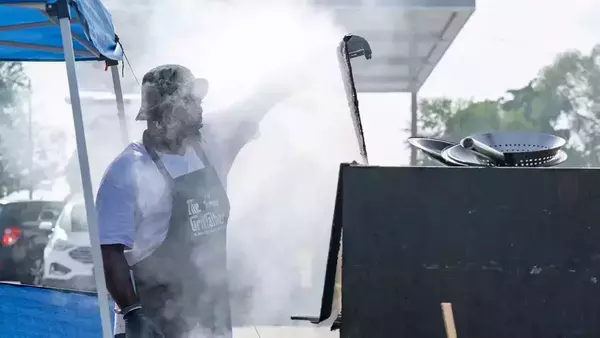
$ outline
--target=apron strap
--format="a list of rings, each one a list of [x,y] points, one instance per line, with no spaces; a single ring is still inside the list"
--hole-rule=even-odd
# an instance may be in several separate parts
[[[143,133],[142,141],[146,150],[156,165],[161,174],[164,176],[168,183],[172,185],[174,181],[173,177],[170,174],[156,152],[153,143],[148,134],[146,130]]]
[[[208,158],[205,151],[203,150],[202,145],[201,138],[198,136],[193,136],[190,138],[192,147],[197,155],[203,163],[205,167],[212,171],[216,178],[219,183],[224,190],[226,190],[226,188],[218,174],[215,168],[211,163]]]
[[[211,165],[201,145],[201,141],[199,137],[194,137],[190,138],[192,142],[190,142],[191,146],[194,150],[196,154],[202,162],[205,167],[210,167]]]
[[[168,182],[173,183],[174,179],[170,174],[162,161],[155,150],[154,144],[145,130],[143,133],[143,143],[148,153],[156,165],[161,174],[166,178]],[[202,162],[205,167],[210,167],[211,165],[203,149],[202,150],[200,139],[195,136],[190,143],[196,154]]]

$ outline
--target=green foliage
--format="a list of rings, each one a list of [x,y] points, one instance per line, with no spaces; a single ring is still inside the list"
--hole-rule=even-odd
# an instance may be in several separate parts
[[[542,68],[538,77],[521,88],[507,90],[507,97],[494,100],[474,101],[453,101],[446,98],[425,99],[420,102],[418,122],[419,135],[439,137],[457,141],[470,134],[489,131],[512,130],[534,131],[548,133],[563,137],[568,140],[567,151],[569,155],[568,166],[600,166],[600,83],[600,44],[587,55],[577,51],[568,51],[557,56],[552,64]],[[419,154],[421,164],[432,163]]]
[[[5,131],[14,129],[16,122],[23,113],[21,107],[23,97],[28,97],[30,90],[30,82],[24,71],[22,64],[13,62],[0,62],[0,127]],[[14,164],[10,156],[7,156],[7,147],[11,146],[8,138],[9,133],[3,132],[0,135],[0,197],[4,193],[9,193],[20,188],[21,175],[18,171],[11,168]]]

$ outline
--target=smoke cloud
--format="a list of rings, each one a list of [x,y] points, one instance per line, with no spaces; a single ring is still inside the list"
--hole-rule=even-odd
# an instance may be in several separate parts
[[[229,176],[228,188],[232,206],[228,236],[232,292],[250,296],[251,300],[243,312],[234,308],[240,320],[258,324],[289,324],[290,315],[318,312],[333,209],[339,162],[358,160],[358,152],[337,63],[336,48],[345,31],[334,24],[331,16],[300,1],[191,1],[157,2],[149,12],[146,35],[144,57],[132,66],[140,74],[157,65],[165,63],[179,63],[191,69],[195,74],[210,80],[210,90],[205,102],[205,115],[240,102],[264,81],[277,82],[287,86],[296,86],[296,94],[272,110],[262,122],[259,138],[247,145],[237,159]]]
[[[228,190],[232,208],[228,231],[228,251],[233,293],[246,295],[248,303],[233,310],[237,320],[251,326],[272,325],[297,325],[288,319],[293,315],[317,315],[319,307],[333,211],[339,163],[360,159],[336,58],[336,47],[346,31],[335,24],[330,13],[318,10],[303,1],[284,0],[270,1],[212,1],[206,0],[154,1],[145,6],[113,0],[105,3],[116,19],[132,15],[141,8],[146,15],[144,27],[116,26],[126,50],[137,44],[145,46],[142,56],[131,62],[138,79],[149,69],[164,63],[179,63],[191,69],[195,75],[210,80],[210,89],[204,105],[205,117],[240,102],[266,81],[294,87],[296,94],[270,111],[262,123],[258,137],[243,149],[229,175]],[[104,152],[102,145],[88,144],[90,156]],[[65,120],[64,126],[72,136],[72,120]],[[96,168],[93,172],[102,173],[105,168]],[[99,72],[98,77],[110,77],[105,73]],[[329,328],[322,328],[325,335]],[[256,336],[254,331],[247,336]]]

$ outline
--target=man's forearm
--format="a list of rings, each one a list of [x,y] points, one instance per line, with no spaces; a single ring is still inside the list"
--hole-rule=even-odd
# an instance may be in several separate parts
[[[130,274],[129,266],[124,255],[124,245],[102,245],[101,248],[107,289],[115,302],[122,309],[135,304],[139,302],[139,301],[135,293]]]

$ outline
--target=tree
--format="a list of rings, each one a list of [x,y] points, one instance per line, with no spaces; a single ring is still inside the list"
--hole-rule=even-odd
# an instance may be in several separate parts
[[[15,143],[15,126],[20,116],[23,112],[22,107],[22,99],[30,94],[30,82],[24,71],[22,64],[15,62],[0,62],[0,184],[1,194],[5,194],[19,189],[22,176],[19,166],[14,160],[14,155],[23,151],[22,144]]]
[[[532,123],[526,119],[520,111],[510,110],[504,111],[500,100],[468,101],[453,101],[447,98],[421,99],[418,124],[420,135],[425,136],[441,138],[457,142],[467,135],[483,132],[501,130],[529,130],[534,129]],[[433,165],[433,162],[421,153],[418,157],[418,163],[426,165]]]
[[[569,154],[572,158],[571,164],[576,157],[580,159],[579,166],[600,166],[600,157],[598,153],[600,146],[600,111],[593,109],[600,101],[600,45],[597,45],[588,56],[578,51],[569,51],[558,56],[553,64],[543,69],[541,73],[541,79],[537,89],[547,101],[543,111],[556,117],[557,124],[555,129],[559,129],[569,141]]]
[[[539,92],[534,89],[533,85],[536,80],[532,80],[524,87],[519,89],[511,90],[506,91],[512,95],[513,95],[513,99],[510,100],[503,103],[502,108],[509,111],[518,111],[522,110],[524,116],[527,121],[532,121],[533,117],[533,101],[539,96]]]
[[[531,120],[535,122],[540,131],[554,134],[569,140],[566,149],[569,154],[569,164],[573,166],[600,166],[600,156],[598,152],[600,145],[600,111],[596,108],[600,99],[600,44],[587,55],[579,51],[568,51],[557,56],[554,62],[541,70],[538,78],[531,82],[529,86],[513,91],[513,99],[504,103],[508,107],[524,111],[530,106]]]

